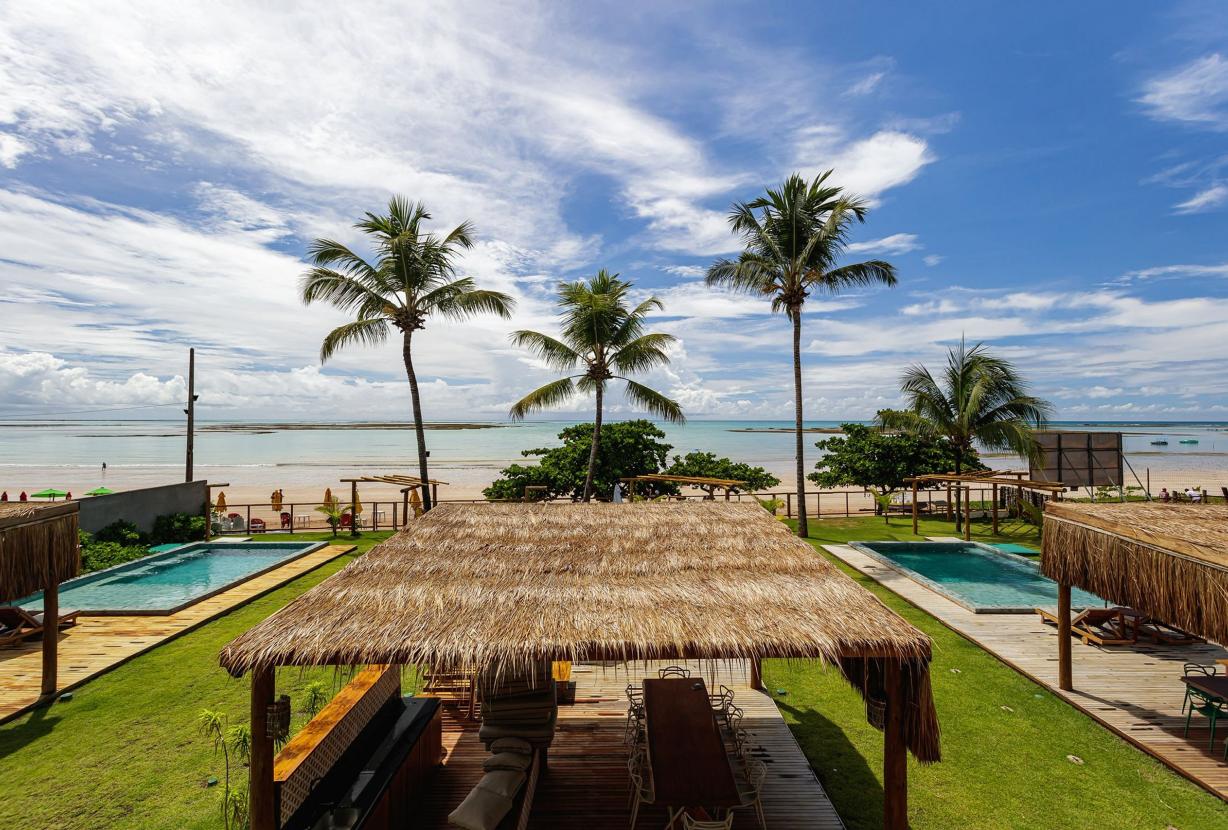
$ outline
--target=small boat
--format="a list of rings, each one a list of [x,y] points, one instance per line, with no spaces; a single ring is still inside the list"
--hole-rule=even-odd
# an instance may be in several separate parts
[[[1166,440],[1158,440],[1156,441],[1151,441],[1149,444],[1159,446],[1167,446],[1169,442]]]
[[[1178,442],[1181,444],[1198,444],[1200,440],[1196,439],[1182,439]]]

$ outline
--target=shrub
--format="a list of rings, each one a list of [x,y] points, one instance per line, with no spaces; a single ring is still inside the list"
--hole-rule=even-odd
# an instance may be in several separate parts
[[[149,539],[132,523],[125,520],[119,520],[106,526],[93,534],[93,542],[111,542],[123,545],[133,545],[146,544]]]
[[[125,545],[115,542],[100,542],[94,541],[82,546],[81,567],[83,572],[89,572],[99,570],[128,562],[150,554],[148,548],[142,545]]]
[[[155,520],[151,536],[152,544],[177,543],[183,543],[205,539],[205,520],[203,515],[184,513],[176,513],[158,516]]]

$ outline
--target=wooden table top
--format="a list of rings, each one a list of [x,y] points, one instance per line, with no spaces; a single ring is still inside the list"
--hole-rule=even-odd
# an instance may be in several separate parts
[[[736,782],[703,680],[699,678],[650,678],[643,681],[645,715],[649,760],[651,766],[657,802],[676,807],[730,807],[740,804]]]
[[[1182,678],[1186,684],[1207,694],[1221,698],[1228,699],[1228,676],[1224,675],[1206,676],[1199,674],[1190,674]]]

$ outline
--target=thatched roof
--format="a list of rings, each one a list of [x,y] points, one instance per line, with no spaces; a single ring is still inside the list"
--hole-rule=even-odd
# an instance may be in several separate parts
[[[672,503],[626,504],[443,504],[232,642],[221,654],[221,664],[237,676],[257,666],[383,663],[469,665],[484,671],[527,670],[543,659],[571,660],[726,659],[773,657],[821,658],[834,664],[847,657],[903,659],[912,678],[910,748],[922,760],[938,759],[937,726],[928,684],[929,638],[890,610],[754,503]]]
[[[52,578],[59,582],[77,575],[79,567],[78,526],[78,502],[0,502],[0,602],[9,602],[44,589]]]
[[[1096,593],[1115,603],[1134,607],[1159,619],[1220,643],[1228,643],[1228,505],[1050,502],[1046,505],[1041,569],[1047,576]]]

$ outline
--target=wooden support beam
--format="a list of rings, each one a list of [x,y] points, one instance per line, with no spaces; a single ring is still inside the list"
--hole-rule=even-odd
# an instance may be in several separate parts
[[[250,725],[251,732],[249,798],[250,830],[277,830],[274,783],[274,742],[268,733],[268,707],[274,701],[275,687],[275,671],[272,667],[255,669],[251,674]]]
[[[999,530],[998,495],[998,486],[996,483],[992,485],[992,532],[996,535]]]
[[[355,537],[359,535],[358,530],[358,516],[355,510],[358,500],[357,481],[351,481],[351,501],[350,505],[351,523],[351,536]]]
[[[900,660],[887,658],[884,662],[884,683],[887,700],[884,730],[884,830],[908,830],[907,804],[907,757],[904,710],[907,704],[904,677]]]
[[[964,487],[964,537],[965,541],[971,541],[971,487]]]
[[[912,527],[914,535],[918,535],[918,505],[917,501],[918,493],[918,485],[915,480],[912,484]]]
[[[1073,689],[1072,677],[1071,642],[1071,586],[1067,583],[1059,583],[1058,590],[1058,621],[1059,681],[1059,688],[1068,691]]]
[[[946,484],[946,521],[953,521],[952,492],[952,487],[949,481]]]
[[[762,690],[763,686],[762,679],[762,666],[760,658],[750,658],[750,688],[758,690]]]
[[[52,562],[48,562],[48,571],[49,576],[44,590],[43,607],[43,623],[41,689],[41,697],[45,700],[49,700],[55,696],[57,688],[59,625],[58,579]],[[48,557],[52,557],[49,550]]]

